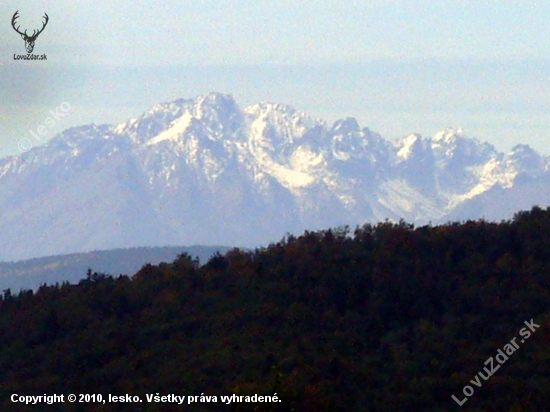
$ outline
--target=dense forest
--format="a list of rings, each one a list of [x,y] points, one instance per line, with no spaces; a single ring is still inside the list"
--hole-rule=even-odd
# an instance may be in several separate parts
[[[0,411],[180,411],[184,410],[271,411],[544,411],[550,409],[550,294],[550,209],[533,208],[501,223],[472,221],[435,226],[414,227],[404,222],[335,229],[288,236],[276,244],[252,251],[234,250],[215,255],[203,265],[187,254],[180,254],[174,262],[143,266],[134,276],[117,276],[89,271],[79,285],[63,284],[15,293],[5,290],[0,301]],[[61,403],[50,406],[12,403],[11,395],[75,394],[140,395],[143,403]],[[217,396],[217,402],[171,403],[146,402],[146,394]],[[274,395],[282,401],[275,403],[221,403],[220,395]],[[512,339],[516,344],[515,352],[510,351]]]

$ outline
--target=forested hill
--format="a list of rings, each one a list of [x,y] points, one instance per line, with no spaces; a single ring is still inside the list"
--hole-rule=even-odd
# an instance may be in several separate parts
[[[154,264],[174,259],[179,253],[186,253],[204,263],[218,251],[225,252],[231,248],[223,246],[166,246],[164,247],[140,247],[121,249],[104,250],[43,257],[14,262],[0,262],[0,291],[10,288],[12,292],[17,292],[22,289],[31,289],[35,290],[42,285],[67,282],[72,283],[78,283],[86,274],[87,269],[91,268],[95,271],[110,273],[114,275],[135,273],[146,262]]]
[[[145,266],[131,278],[92,273],[77,285],[45,286],[35,292],[5,293],[0,302],[0,411],[54,410],[59,411],[180,411],[184,410],[281,411],[542,411],[550,409],[550,336],[549,291],[550,269],[550,208],[518,213],[511,222],[491,223],[480,221],[414,228],[406,223],[365,226],[350,233],[346,229],[306,233],[253,252],[236,250],[214,257],[201,268],[187,255],[180,255],[174,262]],[[24,407],[9,400],[12,393],[29,395],[87,393],[142,396],[144,403],[88,404],[63,404]],[[183,405],[146,403],[145,394],[218,395],[218,402]],[[223,405],[219,395],[270,395],[276,392],[282,403]],[[539,325],[526,336],[526,321]],[[499,350],[508,353],[506,362],[498,363]],[[510,352],[512,339],[518,347]],[[492,376],[484,371],[498,368]]]

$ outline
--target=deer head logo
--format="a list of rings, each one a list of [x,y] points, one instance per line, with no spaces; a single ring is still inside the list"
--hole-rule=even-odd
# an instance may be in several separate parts
[[[27,30],[24,32],[19,31],[19,26],[15,26],[17,20],[19,16],[18,11],[13,15],[12,22],[12,26],[17,33],[21,35],[21,36],[25,42],[25,48],[29,54],[33,52],[35,42],[39,34],[43,31],[47,24],[49,20],[48,14],[44,13],[45,20],[41,29],[37,31],[34,29],[32,36],[27,35]]]

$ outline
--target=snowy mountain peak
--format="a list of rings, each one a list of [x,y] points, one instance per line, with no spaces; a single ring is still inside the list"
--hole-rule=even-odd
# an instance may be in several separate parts
[[[433,139],[432,139],[434,143],[444,144],[450,144],[456,142],[457,139],[465,137],[463,129],[459,127],[460,128],[448,128],[444,129],[436,134]]]
[[[227,94],[216,92],[211,92],[197,98],[195,103],[198,105],[204,105],[204,104],[218,107],[222,106],[226,106],[235,107],[237,104],[232,94]]]
[[[356,119],[352,117],[347,118],[342,120],[337,120],[334,124],[331,131],[335,134],[346,134],[360,131],[360,127]]]
[[[246,108],[244,112],[248,115],[251,123],[250,126],[251,138],[258,142],[262,141],[261,145],[267,145],[271,147],[276,151],[284,151],[288,149],[288,145],[292,145],[299,144],[306,133],[311,130],[317,127],[325,127],[325,123],[321,120],[313,117],[303,111],[297,110],[291,106],[283,104],[261,103]]]
[[[397,142],[397,157],[404,159],[408,159],[413,156],[413,155],[419,148],[422,144],[422,137],[418,134],[410,134]]]
[[[550,159],[541,156],[528,145],[521,144],[513,147],[511,152],[508,155],[508,166],[514,170],[531,175],[536,175],[543,171],[547,171],[550,164]]]
[[[539,154],[534,151],[529,145],[525,144],[518,144],[513,147],[511,151],[510,156],[516,158],[540,158]]]
[[[492,145],[467,137],[461,129],[445,129],[429,139],[413,133],[393,143],[350,118],[339,120],[330,126],[324,121],[285,104],[261,103],[241,109],[230,94],[210,93],[191,100],[180,99],[156,105],[136,118],[118,125],[90,125],[68,129],[44,145],[21,155],[0,160],[0,207],[7,212],[0,219],[0,241],[4,246],[0,259],[15,259],[95,249],[164,244],[227,244],[252,246],[280,239],[285,233],[333,226],[402,218],[413,223],[441,222],[451,218],[506,217],[521,207],[550,203],[550,162],[525,145],[518,145],[507,155],[497,152]]]
[[[214,93],[209,93],[209,94],[199,97],[195,102],[193,106],[192,113],[196,118],[201,119],[205,118],[211,121],[221,121],[225,120],[224,117],[230,117],[239,113],[240,109],[232,96],[228,94]]]
[[[446,129],[437,133],[431,141],[431,147],[436,158],[440,166],[444,165],[456,167],[460,167],[484,163],[494,158],[503,156],[497,152],[493,145],[486,142],[482,142],[475,138],[466,137],[462,129],[457,129]]]

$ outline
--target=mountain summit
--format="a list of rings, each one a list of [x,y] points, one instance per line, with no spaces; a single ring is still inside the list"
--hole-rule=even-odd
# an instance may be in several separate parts
[[[550,202],[550,161],[525,145],[518,145],[508,154],[498,152],[492,145],[467,137],[461,129],[446,129],[429,138],[414,134],[395,142],[388,141],[351,118],[336,121],[333,125],[284,104],[261,103],[242,109],[229,94],[211,93],[193,100],[182,99],[157,105],[138,117],[118,125],[88,125],[66,130],[46,144],[21,155],[0,159],[0,203],[4,212],[0,217],[1,261],[108,248],[181,244],[222,244],[251,246],[278,240],[287,233],[345,224],[404,219],[417,224],[470,218],[509,219],[516,210]]]

